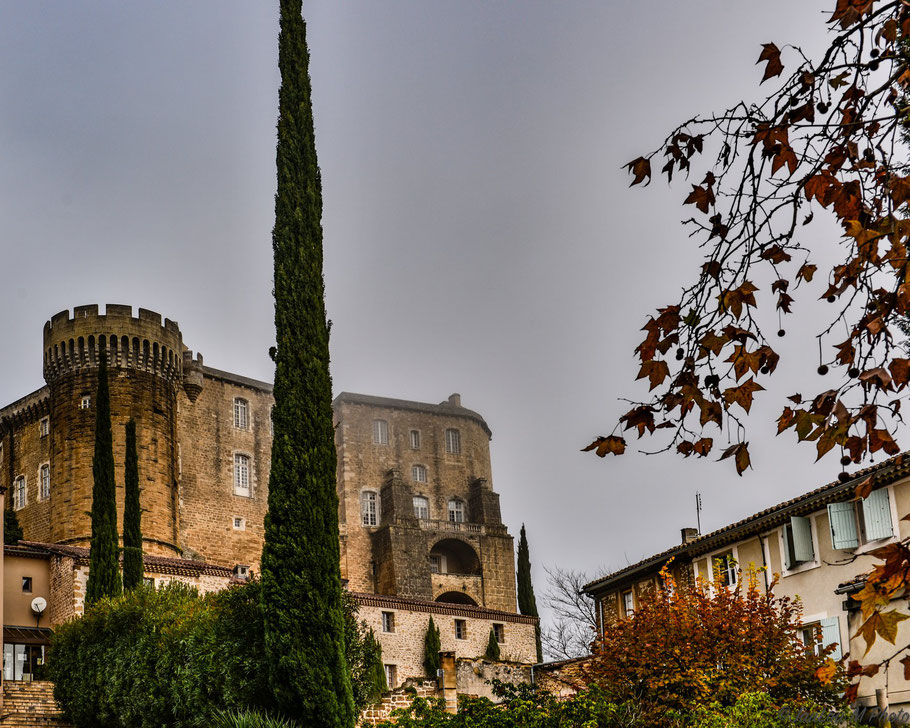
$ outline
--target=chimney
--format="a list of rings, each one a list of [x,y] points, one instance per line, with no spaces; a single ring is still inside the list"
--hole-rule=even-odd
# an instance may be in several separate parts
[[[682,544],[684,545],[693,541],[697,539],[700,535],[698,529],[694,528],[682,528],[681,531]]]
[[[461,398],[459,393],[452,393],[448,398],[447,403],[457,407],[461,407]]]

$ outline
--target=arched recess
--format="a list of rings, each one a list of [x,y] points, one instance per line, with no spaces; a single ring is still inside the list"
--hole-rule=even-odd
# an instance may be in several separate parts
[[[448,591],[436,597],[435,601],[439,602],[477,606],[479,606],[475,600],[465,593],[456,591]]]
[[[447,538],[441,540],[434,545],[430,552],[430,559],[436,573],[467,575],[481,575],[481,564],[476,552],[468,543],[457,539]]]

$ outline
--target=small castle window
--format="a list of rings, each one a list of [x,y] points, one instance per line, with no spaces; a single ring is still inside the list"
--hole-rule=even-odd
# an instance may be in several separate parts
[[[389,445],[389,431],[388,422],[381,419],[373,420],[373,443],[380,445]]]
[[[456,619],[455,622],[455,638],[461,640],[467,639],[467,627],[466,620]]]
[[[427,470],[425,466],[417,464],[412,466],[412,480],[416,482],[425,483],[427,482]]]
[[[446,452],[450,454],[461,454],[461,447],[460,432],[458,429],[450,428],[445,431]]]
[[[91,397],[87,395],[83,395],[81,399],[80,404],[80,409],[89,409],[91,406]]]
[[[236,578],[245,580],[249,579],[250,573],[250,567],[247,565],[236,564],[233,570],[233,573]]]
[[[497,643],[505,643],[505,633],[503,624],[493,623],[492,627]]]
[[[373,491],[363,491],[361,494],[361,507],[362,525],[367,526],[374,526],[378,525],[379,515],[379,506],[377,493]]]
[[[395,665],[385,663],[384,668],[387,686],[390,691],[396,687],[397,687],[397,669]]]
[[[245,530],[245,519],[241,517],[233,517],[233,528],[236,530]]]
[[[388,633],[395,633],[395,616],[393,612],[382,611],[382,631]]]
[[[28,576],[22,576],[22,593],[32,593],[32,577]]]
[[[463,523],[465,520],[465,506],[464,501],[454,498],[449,500],[448,505],[448,520],[453,523]]]
[[[415,517],[419,519],[429,519],[429,503],[428,498],[421,496],[413,496],[413,504]]]
[[[27,503],[27,484],[25,476],[20,476],[15,480],[14,495],[14,509],[18,510],[24,507]]]
[[[250,470],[251,458],[247,455],[239,453],[234,453],[234,494],[248,497],[251,495],[250,482]]]
[[[410,430],[410,448],[413,450],[420,450],[421,445],[420,438],[420,432],[417,430]]]
[[[49,417],[45,417],[40,420],[39,425],[39,434],[41,438],[47,437],[49,434]]]
[[[249,404],[247,400],[242,398],[235,398],[233,405],[234,427],[238,429],[246,430],[249,429]]]
[[[445,573],[443,562],[443,556],[436,554],[431,554],[429,557],[430,568],[430,572],[436,574],[441,573]]]
[[[49,498],[50,494],[50,471],[49,464],[42,464],[39,470],[39,500],[45,500]]]

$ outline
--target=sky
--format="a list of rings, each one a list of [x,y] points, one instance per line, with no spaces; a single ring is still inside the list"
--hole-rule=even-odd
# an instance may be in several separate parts
[[[820,315],[811,286],[783,344],[779,381],[756,402],[748,431],[754,468],[739,478],[730,463],[637,454],[603,460],[579,451],[597,435],[610,433],[626,399],[645,396],[633,351],[648,313],[669,302],[696,275],[701,259],[680,223],[686,185],[630,188],[622,164],[655,148],[678,121],[757,96],[762,67],[754,66],[763,42],[821,47],[830,0],[769,0],[762,2],[639,0],[311,0],[306,2],[317,147],[323,178],[326,290],[335,389],[436,403],[459,391],[464,405],[481,413],[492,427],[493,484],[513,535],[526,523],[538,597],[545,589],[544,565],[596,574],[625,566],[678,543],[680,528],[696,525],[695,492],[703,494],[702,530],[708,532],[837,478],[836,456],[814,465],[814,449],[774,433],[784,396],[817,384],[813,322]],[[57,311],[88,303],[141,305],[179,322],[187,346],[203,354],[207,365],[264,380],[272,379],[271,247],[277,103],[277,3],[237,0],[60,2],[0,0],[0,332],[0,404],[41,387],[41,326]],[[823,222],[810,233],[825,249],[836,250],[837,231]]]

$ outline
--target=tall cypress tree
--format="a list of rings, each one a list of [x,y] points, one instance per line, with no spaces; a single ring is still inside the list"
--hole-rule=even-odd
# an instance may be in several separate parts
[[[531,576],[531,566],[528,543],[524,524],[522,524],[518,549],[517,566],[517,576],[518,604],[520,613],[524,615],[539,617]],[[536,633],[537,663],[542,662],[542,647],[540,626],[538,622]]]
[[[14,545],[23,538],[23,531],[18,520],[17,514],[12,504],[12,493],[7,498],[7,505],[4,511],[4,544],[9,545]]]
[[[437,673],[441,666],[440,649],[441,651],[441,641],[440,630],[435,624],[432,615],[429,620],[425,637],[424,649],[425,653],[423,663],[426,676],[432,678],[437,677]]]
[[[91,516],[92,532],[91,536],[90,569],[86,590],[86,607],[103,598],[121,595],[122,587],[118,556],[118,540],[114,464],[108,374],[106,352],[102,344],[98,352],[99,359],[94,452],[93,463],[93,494]]]
[[[135,421],[131,420],[126,424],[125,481],[123,539],[123,590],[132,590],[143,584],[144,576],[141,525],[141,515],[136,427]]]
[[[488,642],[483,657],[490,661],[499,661],[501,656],[499,644],[495,634],[495,631],[491,628],[489,635]]]
[[[347,728],[354,725],[355,717],[349,671],[345,660],[339,558],[335,452],[329,367],[329,333],[324,301],[321,179],[316,157],[305,27],[300,0],[280,0],[279,65],[281,76],[278,123],[276,216],[273,234],[276,347],[272,352],[276,367],[274,387],[274,431],[261,577],[266,650],[275,702],[286,715],[315,728]]]

